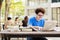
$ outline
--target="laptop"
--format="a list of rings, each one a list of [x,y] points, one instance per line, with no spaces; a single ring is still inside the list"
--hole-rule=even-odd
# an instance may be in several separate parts
[[[43,29],[46,30],[53,30],[54,27],[55,29],[57,22],[58,21],[45,21],[45,24]]]

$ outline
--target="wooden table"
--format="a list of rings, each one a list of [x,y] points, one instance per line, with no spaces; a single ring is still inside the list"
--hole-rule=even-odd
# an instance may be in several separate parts
[[[60,32],[52,31],[54,32],[0,32],[1,36],[6,40],[10,40],[10,38],[15,37],[17,38],[22,37],[60,37]],[[7,38],[9,39],[5,39],[5,37]]]

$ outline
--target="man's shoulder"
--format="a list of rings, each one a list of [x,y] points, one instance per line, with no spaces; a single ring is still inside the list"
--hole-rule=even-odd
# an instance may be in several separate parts
[[[40,20],[45,21],[45,19],[43,18]]]
[[[36,17],[31,17],[30,20],[34,20],[35,18]]]

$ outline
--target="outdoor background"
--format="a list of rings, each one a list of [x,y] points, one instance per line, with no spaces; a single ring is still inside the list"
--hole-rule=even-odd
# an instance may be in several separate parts
[[[14,20],[14,17],[18,16],[21,21],[24,17],[24,16],[28,15],[26,16],[30,16],[30,17],[35,15],[35,14],[34,10],[39,7],[41,7],[45,8],[46,11],[44,17],[46,20],[56,20],[57,21],[57,25],[60,26],[59,23],[60,25],[60,0],[7,0],[9,1],[3,0],[1,10],[2,11],[1,14],[1,22],[4,23],[4,19],[5,21],[7,16],[13,17]]]
[[[24,16],[26,16],[26,15],[30,17],[35,16],[35,14],[34,10],[39,7],[45,8],[46,11],[44,17],[46,20],[53,20],[57,21],[57,22],[56,26],[60,27],[60,0],[0,0],[0,30],[3,23],[4,24],[5,21],[7,21],[7,17],[12,17],[14,21],[14,19],[17,15],[21,21],[22,19],[23,21]],[[55,39],[54,38],[54,40],[55,40]],[[57,40],[58,40],[58,39],[57,38]]]

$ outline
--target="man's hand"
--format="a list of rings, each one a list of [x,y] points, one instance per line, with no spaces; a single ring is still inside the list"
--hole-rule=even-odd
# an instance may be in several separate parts
[[[33,30],[38,31],[39,29],[39,27],[37,26],[32,26],[29,28],[35,29]]]
[[[43,30],[43,27],[35,26],[33,26],[29,27],[37,31],[39,30]]]
[[[38,26],[32,26],[30,28],[40,29],[39,28]]]

